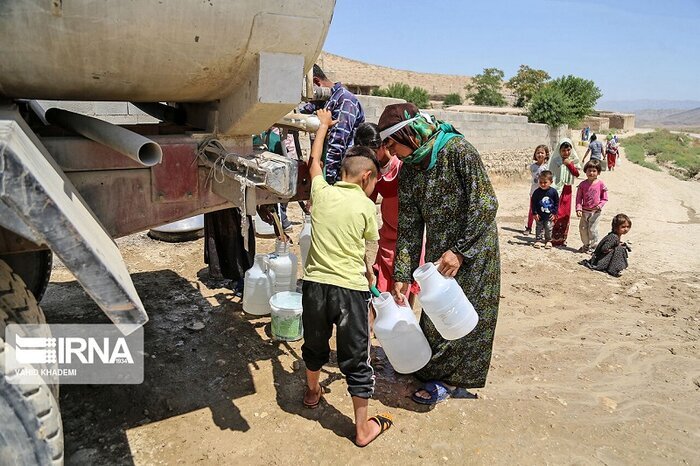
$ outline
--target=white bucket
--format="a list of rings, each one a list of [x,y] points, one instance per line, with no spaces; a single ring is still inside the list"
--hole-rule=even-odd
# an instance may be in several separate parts
[[[295,292],[285,291],[274,294],[270,300],[271,316],[271,330],[272,336],[275,340],[290,341],[296,341],[301,339],[303,335],[302,330],[302,294]]]

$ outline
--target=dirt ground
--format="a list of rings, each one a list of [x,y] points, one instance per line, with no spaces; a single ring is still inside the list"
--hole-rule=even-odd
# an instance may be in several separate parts
[[[146,351],[145,383],[135,386],[62,386],[61,393],[67,464],[412,464],[425,463],[514,464],[700,464],[700,307],[696,297],[700,289],[700,191],[696,182],[684,182],[663,173],[654,172],[624,161],[617,171],[602,174],[611,192],[599,233],[606,234],[612,215],[623,211],[632,217],[630,269],[619,280],[579,266],[577,221],[573,220],[568,248],[545,251],[532,248],[532,238],[521,234],[527,206],[528,180],[495,180],[500,204],[498,219],[502,256],[502,298],[489,380],[477,400],[450,400],[428,411],[409,400],[417,382],[412,377],[396,375],[374,340],[377,391],[369,412],[391,412],[396,425],[369,447],[360,450],[352,444],[352,405],[337,367],[331,363],[321,378],[329,391],[318,410],[302,409],[303,364],[300,360],[300,343],[278,343],[270,339],[269,318],[247,318],[230,289],[203,284],[202,240],[178,244],[161,243],[140,234],[117,240],[151,320],[145,327]],[[105,317],[70,274],[58,264],[42,304],[50,322],[101,322]],[[271,251],[273,240],[259,239],[258,250]],[[296,240],[302,225],[297,222],[292,237]],[[298,206],[289,205],[298,220]]]

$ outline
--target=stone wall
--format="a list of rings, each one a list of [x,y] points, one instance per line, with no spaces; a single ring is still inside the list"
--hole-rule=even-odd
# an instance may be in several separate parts
[[[607,132],[610,127],[610,122],[609,118],[605,117],[601,117],[587,116],[581,124],[582,128],[588,126],[592,132]]]
[[[526,116],[501,115],[472,113],[444,110],[426,110],[437,118],[453,124],[479,152],[490,174],[501,176],[519,176],[525,173],[531,161],[535,147],[541,143],[553,148],[562,137],[568,137],[568,128],[564,127],[553,129],[546,125],[529,123]],[[367,121],[376,123],[386,105],[402,102],[402,100],[367,96],[358,96],[365,112]]]
[[[631,114],[612,112],[599,112],[601,117],[608,118],[609,122],[609,129],[633,130],[635,127],[635,115]]]

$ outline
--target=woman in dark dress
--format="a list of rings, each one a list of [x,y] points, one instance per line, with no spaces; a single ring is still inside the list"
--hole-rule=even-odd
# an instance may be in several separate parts
[[[438,269],[443,275],[455,278],[480,316],[478,325],[471,333],[461,339],[448,341],[442,338],[428,317],[423,313],[420,324],[433,352],[432,358],[426,366],[415,374],[426,385],[414,393],[413,398],[417,403],[433,404],[452,396],[473,396],[464,389],[484,387],[489,368],[500,295],[500,261],[497,228],[495,220],[498,203],[494,191],[477,150],[453,127],[428,115],[422,115],[414,104],[394,104],[386,107],[379,121],[381,136],[390,152],[404,161],[399,176],[399,208],[398,231],[394,269],[394,297],[399,302],[403,302],[405,292],[412,281],[412,272],[418,267],[423,244],[424,228],[426,237],[425,261],[438,262]]]
[[[597,246],[590,259],[582,262],[588,267],[594,270],[606,272],[611,275],[617,277],[621,276],[621,272],[628,267],[628,252],[631,250],[627,244],[621,241],[621,236],[629,232],[631,228],[631,220],[626,214],[618,214],[613,218],[612,225],[612,231],[601,240]]]

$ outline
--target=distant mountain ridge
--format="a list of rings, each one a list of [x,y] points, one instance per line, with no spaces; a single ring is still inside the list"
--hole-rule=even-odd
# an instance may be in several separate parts
[[[656,110],[674,110],[677,112],[694,109],[700,107],[700,101],[694,100],[665,100],[643,99],[635,100],[600,100],[596,106],[596,109],[603,110],[607,110],[621,112],[630,112],[635,113],[639,111]]]
[[[700,107],[670,115],[665,118],[660,122],[666,126],[700,126]]]

